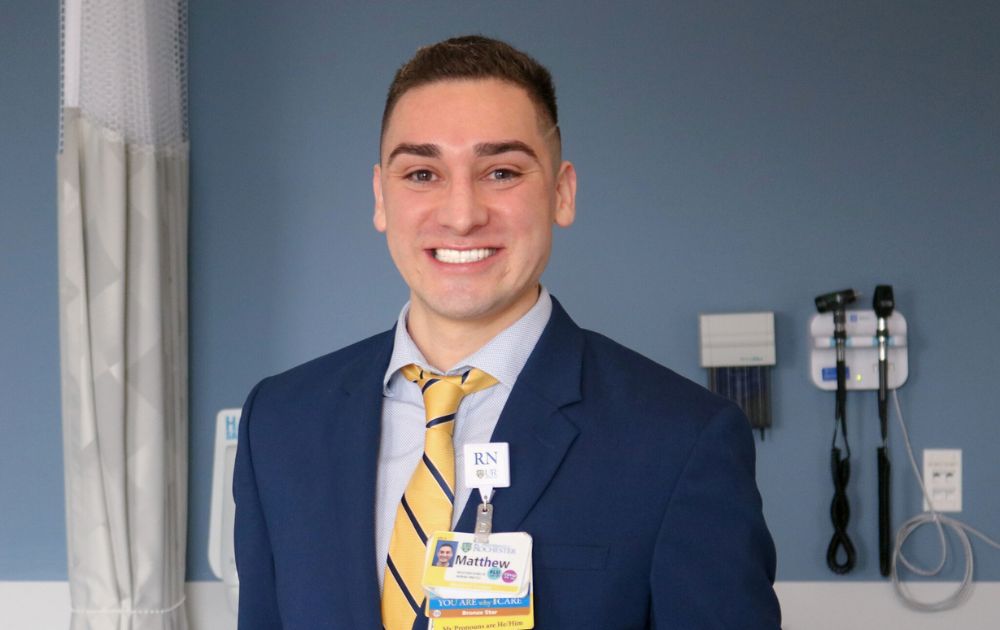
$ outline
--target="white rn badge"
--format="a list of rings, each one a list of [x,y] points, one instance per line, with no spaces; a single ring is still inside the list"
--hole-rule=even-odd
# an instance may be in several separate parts
[[[464,479],[467,487],[478,489],[484,501],[488,501],[494,488],[505,488],[510,486],[509,446],[506,442],[468,444],[464,445]]]

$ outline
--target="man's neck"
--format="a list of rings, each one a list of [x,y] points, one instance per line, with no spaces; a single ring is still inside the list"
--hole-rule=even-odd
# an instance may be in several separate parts
[[[516,322],[530,310],[537,300],[541,287],[516,308],[510,309],[499,316],[486,316],[472,320],[452,320],[430,315],[412,304],[407,317],[407,330],[411,338],[431,367],[443,372],[449,370],[459,361],[469,356],[484,346],[497,335]]]

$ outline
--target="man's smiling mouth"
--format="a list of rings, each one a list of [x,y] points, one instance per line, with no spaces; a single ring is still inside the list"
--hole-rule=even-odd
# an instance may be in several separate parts
[[[485,248],[462,250],[438,248],[434,250],[434,256],[436,260],[444,263],[455,264],[472,263],[481,261],[495,254],[497,250],[493,248]]]

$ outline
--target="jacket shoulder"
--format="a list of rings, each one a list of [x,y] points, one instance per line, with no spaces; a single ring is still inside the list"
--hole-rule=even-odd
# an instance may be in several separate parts
[[[702,421],[715,415],[724,409],[735,406],[732,402],[711,392],[703,386],[687,378],[651,359],[597,332],[583,329],[585,344],[584,378],[586,383],[585,388],[596,388],[607,395],[624,398],[651,410],[658,409],[671,410],[671,416]]]
[[[338,386],[346,383],[352,378],[352,374],[357,373],[357,379],[362,378],[361,373],[368,374],[384,370],[390,357],[395,331],[390,330],[375,335],[301,364],[262,380],[254,389],[257,398],[276,399],[302,399],[306,396],[314,396],[317,392],[329,391]]]

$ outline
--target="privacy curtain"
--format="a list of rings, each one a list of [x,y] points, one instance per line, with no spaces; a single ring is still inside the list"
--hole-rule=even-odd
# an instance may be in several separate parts
[[[188,150],[186,126],[186,6],[183,0],[64,0],[62,8],[62,121],[58,168],[58,201],[61,362],[68,560],[73,630],[187,630],[184,595],[187,503],[187,326],[186,249],[188,182]]]

